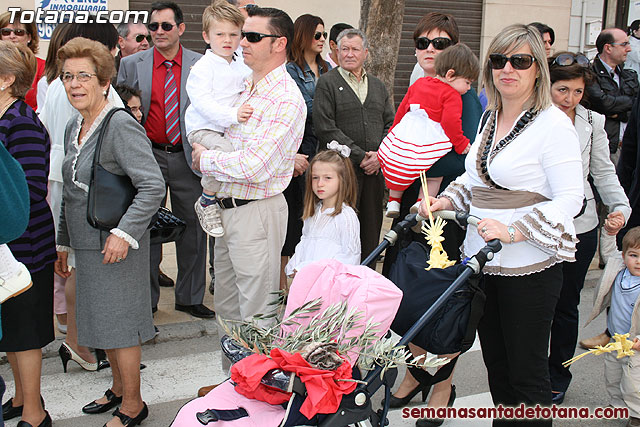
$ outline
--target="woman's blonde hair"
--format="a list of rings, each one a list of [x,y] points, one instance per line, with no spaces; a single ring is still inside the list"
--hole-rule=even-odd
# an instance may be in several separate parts
[[[339,215],[342,211],[342,205],[345,204],[356,210],[357,188],[357,181],[353,167],[350,159],[333,150],[326,150],[318,153],[311,162],[306,173],[306,180],[304,200],[304,206],[302,220],[312,217],[315,213],[316,206],[320,200],[313,191],[312,186],[312,176],[314,164],[321,162],[332,164],[336,169],[339,180],[339,186],[338,195],[334,211],[331,216]]]
[[[37,68],[36,58],[32,51],[26,46],[7,41],[0,41],[0,64],[2,64],[2,68],[0,68],[0,76],[14,76],[15,80],[9,88],[11,95],[17,98],[24,99],[26,93],[30,90],[34,80]]]
[[[494,83],[492,70],[490,66],[489,55],[494,53],[505,54],[518,49],[525,45],[529,47],[535,60],[533,66],[537,67],[538,73],[533,90],[531,108],[537,111],[543,110],[552,105],[551,97],[549,72],[544,44],[538,30],[530,25],[515,24],[505,28],[492,40],[487,51],[487,56],[483,73],[483,83],[486,90],[488,102],[487,109],[502,110],[502,99]]]
[[[100,42],[81,37],[77,37],[72,39],[59,49],[57,56],[58,58],[58,74],[60,74],[65,61],[74,58],[85,58],[90,60],[94,65],[97,78],[100,85],[104,85],[111,80],[115,73],[115,61],[113,57],[106,46]]]

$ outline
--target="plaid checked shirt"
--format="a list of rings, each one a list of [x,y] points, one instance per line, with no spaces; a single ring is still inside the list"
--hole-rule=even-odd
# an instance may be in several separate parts
[[[287,72],[284,64],[271,71],[251,89],[252,79],[245,81],[245,89],[235,104],[237,106],[248,103],[254,108],[253,115],[244,123],[230,126],[225,135],[234,147],[234,151],[228,153],[210,150],[203,152],[200,163],[202,173],[213,177],[222,184],[217,197],[232,197],[240,199],[263,199],[282,193],[292,179],[295,155],[301,143],[305,126],[306,106],[303,98],[296,84]]]

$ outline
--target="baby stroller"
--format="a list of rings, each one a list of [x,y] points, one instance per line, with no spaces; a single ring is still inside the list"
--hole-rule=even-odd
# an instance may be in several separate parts
[[[365,374],[353,391],[343,396],[336,411],[310,423],[290,423],[300,415],[281,405],[272,405],[263,401],[247,398],[236,392],[234,385],[229,379],[204,396],[186,403],[177,414],[172,427],[193,427],[211,424],[215,426],[250,426],[273,427],[289,425],[317,425],[325,427],[360,426],[383,426],[387,424],[388,402],[398,369],[383,370],[383,366],[378,366]],[[385,236],[384,240],[360,266],[346,266],[334,260],[326,260],[311,264],[297,273],[291,288],[284,316],[301,305],[318,297],[323,296],[323,306],[328,306],[336,301],[346,300],[349,304],[365,311],[367,317],[372,317],[380,324],[379,331],[380,336],[386,333],[394,318],[402,299],[402,291],[387,279],[365,266],[375,260],[386,247],[394,244],[399,234],[407,231],[421,219],[414,214],[399,223]],[[491,242],[468,261],[457,278],[436,301],[403,336],[397,345],[404,346],[410,342],[458,289],[464,286],[469,277],[480,273],[484,265],[500,248],[500,242]],[[297,376],[290,375],[276,387],[302,397],[308,395],[304,385]],[[224,336],[220,346],[233,362],[244,350]],[[456,220],[459,224],[477,223],[477,219],[451,212],[442,212],[437,215]],[[384,398],[383,408],[374,412],[371,398],[384,385]],[[269,381],[271,387],[277,386],[270,372],[262,378],[262,382]],[[354,356],[347,354],[345,358],[349,361]]]

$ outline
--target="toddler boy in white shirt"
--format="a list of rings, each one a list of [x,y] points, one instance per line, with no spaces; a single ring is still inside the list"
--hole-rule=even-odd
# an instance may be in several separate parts
[[[190,103],[185,114],[185,122],[188,142],[192,145],[198,143],[210,149],[228,152],[233,150],[232,146],[223,136],[226,128],[231,125],[244,122],[251,116],[253,109],[249,104],[233,107],[235,101],[244,88],[244,79],[252,72],[236,54],[241,38],[241,30],[244,23],[244,17],[236,7],[223,0],[219,0],[206,8],[203,14],[203,38],[210,46],[203,57],[192,67],[187,82],[186,88]],[[220,184],[212,177],[203,176],[201,183],[203,188],[202,196],[195,202],[195,210],[203,230],[212,237],[222,237],[224,233],[216,197]]]

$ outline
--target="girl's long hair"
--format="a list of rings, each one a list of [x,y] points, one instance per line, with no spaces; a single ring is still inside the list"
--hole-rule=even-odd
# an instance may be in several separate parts
[[[335,166],[340,181],[339,186],[338,195],[334,211],[331,215],[332,217],[341,213],[343,204],[345,204],[356,210],[357,188],[357,181],[353,167],[350,159],[333,150],[326,150],[318,153],[313,159],[310,164],[306,174],[306,182],[304,199],[303,220],[312,217],[315,213],[316,206],[320,200],[313,191],[312,186],[312,177],[314,165],[319,162],[323,162],[331,164]]]

